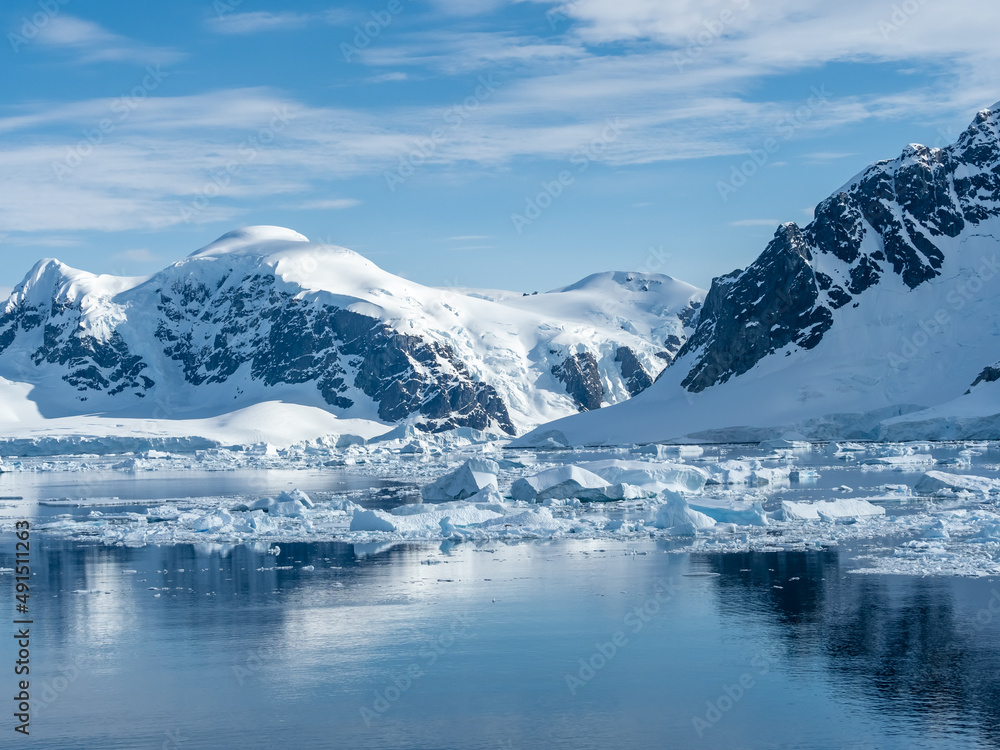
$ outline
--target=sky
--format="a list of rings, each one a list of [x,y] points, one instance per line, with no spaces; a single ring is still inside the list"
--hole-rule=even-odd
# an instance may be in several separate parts
[[[229,0],[126,4],[101,0],[8,0],[2,8],[0,139],[0,293],[9,292],[39,258],[52,257],[94,273],[149,275],[237,227],[261,224],[288,226],[318,241],[352,248],[391,272],[428,285],[543,291],[604,270],[658,271],[706,288],[714,277],[752,262],[782,222],[808,223],[815,205],[875,160],[896,157],[909,142],[941,147],[954,140],[978,111],[1000,100],[999,4],[993,0],[839,0],[377,0],[342,3]]]

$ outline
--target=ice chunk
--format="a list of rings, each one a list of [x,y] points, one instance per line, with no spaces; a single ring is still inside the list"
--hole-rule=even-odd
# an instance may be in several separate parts
[[[301,517],[305,510],[315,508],[314,504],[307,494],[299,490],[293,490],[289,492],[283,492],[276,498],[265,497],[257,500],[249,506],[247,510],[262,510],[272,515],[290,517]]]
[[[800,435],[789,435],[780,438],[762,441],[759,447],[771,450],[777,449],[786,450],[811,450],[811,443],[806,440],[804,436]]]
[[[649,456],[652,458],[660,460],[669,458],[688,457],[696,457],[703,454],[704,450],[701,446],[695,445],[672,445],[651,444],[635,447],[631,450],[631,454]]]
[[[950,539],[950,534],[946,523],[943,519],[939,518],[934,521],[934,522],[924,529],[923,537],[930,539]]]
[[[675,529],[682,526],[688,525],[696,531],[708,529],[716,526],[716,520],[702,512],[692,509],[682,496],[674,492],[664,492],[666,502],[658,508],[653,524],[656,528],[665,529]],[[680,533],[679,535],[692,535],[694,534]]]
[[[254,456],[271,457],[278,457],[278,447],[272,444],[265,442],[259,442],[246,447],[246,453]]]
[[[917,466],[931,464],[935,463],[935,459],[929,454],[911,454],[913,455],[890,456],[884,456],[866,459],[862,464],[876,466],[885,466],[899,469],[912,466]]]
[[[497,475],[500,469],[497,463],[489,459],[476,457],[468,460],[460,467],[451,473],[422,488],[421,494],[425,502],[443,502],[466,499],[489,487],[498,488]]]
[[[923,494],[931,494],[942,490],[955,492],[964,491],[984,495],[1000,493],[1000,480],[970,475],[959,475],[936,471],[927,471],[914,486],[914,491]]]
[[[789,475],[789,479],[791,482],[802,483],[809,483],[814,482],[820,478],[819,472],[810,468],[801,468],[790,471]]]
[[[574,465],[566,465],[550,469],[533,476],[517,480],[511,488],[511,496],[516,500],[524,502],[540,502],[552,498],[561,499],[576,498],[582,500],[609,500],[606,490],[611,487],[610,483],[595,473]]]
[[[753,459],[746,460],[726,460],[708,468],[708,484],[740,484],[752,486],[758,486],[776,483],[787,480],[790,472],[790,468],[784,467],[770,468],[764,467],[760,460]]]
[[[441,505],[419,506],[418,512],[399,514],[375,510],[361,510],[354,513],[350,527],[350,531],[377,531],[407,533],[425,537],[430,532],[439,532],[442,527],[442,521],[446,520],[454,527],[474,526],[500,517],[501,513],[485,504],[477,504],[457,501]]]
[[[545,507],[537,507],[518,513],[510,514],[495,518],[482,524],[481,529],[495,534],[524,537],[550,537],[566,531],[571,527],[572,523],[567,520],[555,518],[550,510]]]
[[[396,526],[393,519],[383,512],[374,510],[367,510],[364,509],[356,511],[353,515],[350,525],[350,531],[365,531],[392,532],[396,530]]]
[[[708,516],[718,523],[734,524],[740,526],[765,526],[769,523],[767,514],[758,501],[753,503],[738,503],[727,506],[691,505],[692,509]]]
[[[827,501],[821,501],[810,503],[802,502],[782,501],[780,514],[784,520],[822,520],[844,518],[859,518],[879,516],[885,515],[885,509],[862,499],[839,499]]]
[[[629,484],[657,493],[667,490],[678,492],[700,492],[708,479],[708,473],[703,469],[684,464],[656,463],[641,461],[607,460],[583,463],[581,467],[596,474],[609,483]]]

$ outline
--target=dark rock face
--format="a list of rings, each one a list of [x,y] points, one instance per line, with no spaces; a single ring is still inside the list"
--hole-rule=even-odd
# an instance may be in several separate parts
[[[648,388],[654,382],[640,362],[635,352],[627,346],[622,346],[617,349],[615,361],[620,364],[620,370],[630,395],[634,396]]]
[[[818,304],[819,290],[809,262],[810,252],[798,227],[786,224],[758,260],[744,272],[738,272],[714,281],[705,302],[699,326],[682,351],[699,351],[698,358],[681,385],[696,393],[747,371],[763,357],[794,341],[806,349],[814,347],[833,321],[828,308]]]
[[[750,370],[759,360],[791,344],[808,350],[818,345],[835,320],[832,312],[849,304],[858,305],[858,299],[892,273],[912,289],[939,275],[945,258],[938,240],[955,237],[969,227],[1000,214],[1000,111],[983,110],[954,145],[942,150],[910,145],[897,160],[880,162],[867,169],[852,185],[817,205],[814,221],[802,230],[794,224],[783,225],[763,253],[749,267],[715,279],[697,319],[697,327],[671,365],[690,367],[682,385],[690,391],[699,392]]]
[[[13,307],[0,314],[0,354],[10,347],[19,335],[42,329],[42,342],[30,355],[35,366],[45,363],[62,365],[68,370],[61,378],[82,393],[100,391],[115,395],[128,391],[141,398],[156,384],[144,372],[148,367],[141,357],[133,354],[119,332],[113,332],[105,342],[87,333],[81,325],[83,314],[80,303],[57,292],[53,297],[49,309],[24,304]]]
[[[463,426],[486,430],[492,422],[511,435],[515,431],[505,404],[492,386],[474,380],[450,347],[395,331],[380,320],[319,302],[316,294],[298,296],[275,288],[275,276],[259,275],[224,281],[216,288],[177,282],[171,290],[161,290],[158,308],[163,317],[155,333],[168,356],[180,364],[186,380],[193,385],[225,381],[246,366],[252,378],[270,386],[314,382],[326,403],[345,409],[355,404],[349,394],[352,385],[377,403],[379,418],[392,423],[416,414],[426,418],[421,427],[432,432]]]
[[[567,391],[577,405],[579,411],[586,411],[599,409],[603,403],[604,391],[596,359],[592,353],[586,353],[570,355],[560,364],[552,368],[552,373],[558,380],[566,385]]]
[[[982,370],[971,385],[971,389],[983,382],[989,383],[1000,380],[1000,367],[996,366],[988,366]]]

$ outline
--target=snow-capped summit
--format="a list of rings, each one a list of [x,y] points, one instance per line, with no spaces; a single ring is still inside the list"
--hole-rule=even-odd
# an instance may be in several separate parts
[[[626,443],[674,440],[755,440],[792,430],[814,438],[895,436],[950,437],[1000,437],[1000,337],[1000,121],[1000,106],[981,110],[955,143],[939,150],[911,144],[897,158],[873,164],[816,207],[814,220],[804,228],[792,223],[781,224],[767,248],[750,266],[715,279],[695,322],[696,326],[672,365],[655,385],[632,401],[598,413],[564,419],[523,440],[548,439],[557,431],[570,443]]]
[[[273,243],[284,243],[293,242],[310,243],[309,239],[296,231],[282,227],[266,225],[259,225],[246,227],[228,232],[224,234],[212,243],[192,253],[190,257],[225,254],[237,252],[241,250],[252,249],[259,252]]]
[[[46,418],[95,413],[125,417],[205,417],[276,401],[322,409],[339,417],[389,425],[404,421],[426,430],[468,427],[515,433],[550,419],[620,401],[648,387],[681,347],[705,292],[665,276],[632,274],[596,277],[553,293],[527,296],[499,292],[494,299],[424,286],[393,275],[349,249],[317,243],[290,229],[259,225],[231,232],[152,276],[132,279],[89,274],[49,259],[35,266],[0,311],[0,398],[23,398],[23,388],[4,387],[4,382],[30,384],[32,405]]]

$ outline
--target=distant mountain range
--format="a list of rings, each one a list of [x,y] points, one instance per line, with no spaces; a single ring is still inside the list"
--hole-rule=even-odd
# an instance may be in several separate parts
[[[149,278],[99,277],[48,259],[37,264],[0,309],[0,426],[24,421],[28,412],[44,421],[85,415],[127,420],[210,418],[265,404],[284,403],[371,425],[371,435],[399,424],[431,432],[463,427],[520,437],[515,445],[627,444],[666,441],[750,441],[785,435],[817,439],[1000,438],[1000,111],[1000,105],[981,111],[955,144],[939,150],[910,144],[897,159],[875,163],[817,206],[809,225],[784,224],[752,265],[714,279],[708,293],[665,275],[621,272],[599,274],[546,294],[431,288],[392,275],[350,250],[313,243],[291,229],[252,227],[232,232]]]
[[[910,144],[898,158],[873,164],[816,207],[814,220],[803,228],[791,222],[780,226],[770,244],[750,266],[714,279],[691,334],[673,362],[653,386],[634,399],[596,413],[573,416],[542,427],[521,439],[520,444],[610,444],[684,440],[715,441],[757,440],[787,433],[813,438],[1000,438],[1000,147],[1000,104],[980,112],[954,145],[939,149]]]
[[[0,310],[0,401],[15,399],[14,384],[29,384],[31,405],[46,419],[88,414],[137,418],[194,418],[214,416],[259,403],[277,401],[320,408],[346,418],[369,420],[387,425],[406,423],[429,432],[464,426],[511,435],[552,419],[624,400],[648,387],[684,345],[705,291],[660,274],[598,273],[562,290],[527,296],[518,293],[431,288],[391,275],[351,250],[312,243],[294,230],[253,226],[227,235],[149,278],[100,277],[48,259],[37,264]]]

